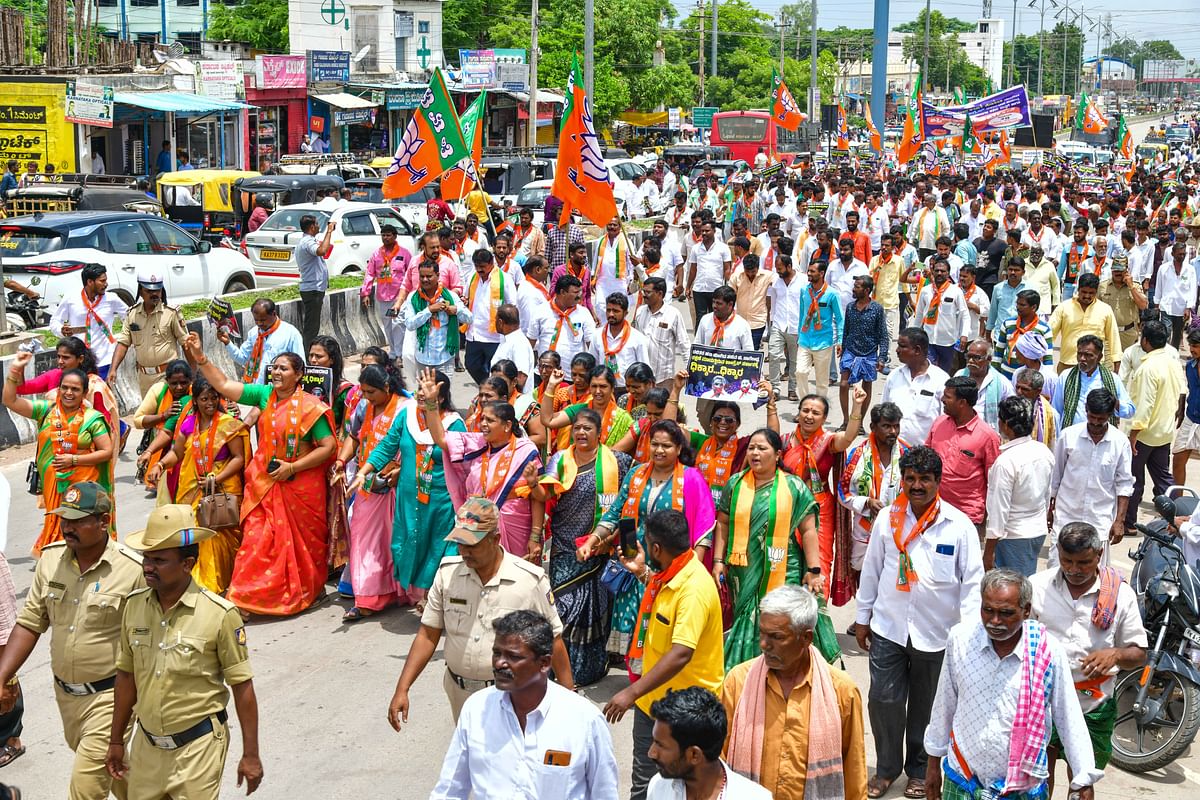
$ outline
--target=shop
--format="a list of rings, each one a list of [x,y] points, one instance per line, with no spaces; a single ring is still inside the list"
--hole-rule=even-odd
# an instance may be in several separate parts
[[[308,129],[306,56],[261,55],[256,58],[254,74],[246,77],[246,101],[257,108],[249,112],[249,166],[257,170],[264,158],[276,163],[282,155],[300,153],[300,145]]]
[[[386,123],[382,130],[376,128],[376,122],[380,106],[371,100],[344,92],[323,93],[309,96],[309,118],[311,130],[323,136],[329,144],[331,152],[366,152],[374,150],[385,151],[388,138]]]
[[[125,154],[125,174],[144,175],[152,173],[162,142],[167,140],[174,155],[187,151],[191,165],[197,168],[229,168],[246,169],[249,162],[249,112],[257,109],[244,102],[169,91],[148,92],[118,91],[114,93],[116,131]]]
[[[19,81],[0,81],[0,165],[15,158],[23,166],[30,161],[35,161],[44,169],[45,164],[52,163],[59,172],[73,172],[79,170],[74,126],[65,119],[66,84],[63,79],[44,79],[23,76]]]
[[[377,105],[374,123],[367,135],[352,129],[351,136],[351,150],[366,156],[390,156],[395,143],[401,137],[413,110],[417,107],[427,88],[425,84],[383,84],[355,83],[348,87],[350,91]]]

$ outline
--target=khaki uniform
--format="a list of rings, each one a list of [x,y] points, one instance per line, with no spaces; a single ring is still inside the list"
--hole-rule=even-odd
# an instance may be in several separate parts
[[[1101,283],[1098,292],[1098,299],[1108,304],[1112,309],[1116,318],[1122,351],[1140,340],[1140,330],[1139,326],[1140,312],[1134,301],[1132,291],[1128,285],[1122,286],[1115,285],[1110,279]]]
[[[144,309],[143,302],[139,301],[130,308],[121,330],[115,337],[116,343],[132,347],[135,351],[137,373],[140,391],[144,396],[153,384],[159,380],[164,369],[169,362],[179,357],[180,348],[187,334],[178,310],[162,303],[150,314]]]
[[[471,694],[491,684],[493,675],[491,659],[494,634],[491,626],[494,620],[516,610],[530,610],[544,615],[550,622],[556,636],[561,635],[563,627],[555,606],[549,580],[542,568],[505,551],[499,570],[486,586],[481,583],[479,576],[456,556],[443,559],[427,596],[420,624],[443,631],[442,645],[447,671],[443,683],[456,723],[463,704]],[[463,680],[466,686],[455,681],[455,676]]]
[[[109,679],[116,674],[122,612],[130,593],[145,586],[140,556],[111,541],[99,561],[82,574],[72,552],[61,541],[44,548],[25,602],[16,623],[39,635],[51,629],[50,655],[56,696],[68,746],[76,753],[68,796],[69,800],[105,800],[110,791],[122,800],[126,797],[125,781],[114,781],[104,767],[114,708],[114,688],[92,693],[82,685]],[[69,683],[74,694],[65,689],[58,681]]]
[[[176,605],[164,613],[155,593],[148,588],[130,595],[122,622],[117,669],[132,673],[138,694],[134,708],[141,731],[134,733],[129,759],[129,800],[193,800],[218,798],[228,747],[228,726],[217,717],[224,714],[230,694],[226,684],[236,685],[252,679],[243,623],[235,605],[192,582]],[[160,737],[182,733],[210,719],[213,730],[176,749],[164,749],[152,743],[147,734]]]

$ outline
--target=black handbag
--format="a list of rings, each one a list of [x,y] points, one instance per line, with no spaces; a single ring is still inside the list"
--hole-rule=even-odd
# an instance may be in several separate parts
[[[32,495],[40,495],[42,491],[41,475],[38,469],[36,462],[30,462],[28,466],[26,479],[28,486],[28,492]]]

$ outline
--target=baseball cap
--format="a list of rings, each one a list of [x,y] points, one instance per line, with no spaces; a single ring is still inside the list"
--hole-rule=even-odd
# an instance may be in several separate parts
[[[111,499],[106,490],[98,483],[89,481],[74,484],[67,489],[63,496],[60,506],[48,513],[67,519],[81,519],[89,516],[110,513],[112,509]]]
[[[498,530],[498,508],[495,503],[485,497],[474,496],[467,499],[457,511],[455,526],[445,540],[459,544],[474,545]]]
[[[191,545],[215,535],[214,530],[197,526],[194,511],[190,504],[168,504],[156,508],[150,515],[145,529],[126,535],[125,544],[130,548],[141,551],[155,551]]]
[[[1113,262],[1111,266],[1111,271],[1116,272],[1124,272],[1128,271],[1128,260],[1127,256],[1122,255],[1118,255],[1113,257]]]

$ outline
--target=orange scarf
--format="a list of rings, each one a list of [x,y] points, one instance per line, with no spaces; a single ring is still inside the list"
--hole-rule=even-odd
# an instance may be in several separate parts
[[[291,460],[296,457],[302,435],[303,410],[301,406],[303,392],[298,386],[286,401],[287,420],[281,433],[275,430],[276,411],[280,405],[276,390],[272,388],[267,405],[260,418],[260,450],[263,444],[268,445],[268,452],[272,457]],[[281,455],[280,445],[284,447]]]
[[[96,310],[103,295],[99,295],[94,302],[89,300],[85,290],[81,290],[81,300],[86,310],[84,323],[85,331],[85,344],[91,347],[90,321],[94,319],[102,329],[109,343],[114,343],[115,339],[107,325]]]
[[[279,328],[281,321],[278,317],[268,330],[259,330],[259,335],[254,344],[243,374],[243,382],[252,383],[257,381],[262,362],[265,345],[265,340]]]
[[[423,289],[418,286],[418,294],[426,302],[427,306],[431,305],[441,299],[443,289],[440,280],[435,291],[432,295],[426,295]],[[435,313],[430,316],[430,322],[433,328],[440,328],[442,323],[438,315]]]
[[[715,436],[711,436],[701,446],[696,455],[696,466],[705,476],[714,493],[718,492],[733,477],[733,464],[738,450],[739,440],[738,436],[731,436],[723,446],[718,446],[718,442]]]
[[[549,350],[555,350],[558,341],[564,328],[568,330],[571,337],[575,338],[577,335],[570,321],[570,316],[574,309],[568,312],[561,310],[555,302],[550,302],[550,308],[556,319],[556,324],[554,333],[548,347]]]
[[[625,279],[628,274],[628,258],[627,245],[624,240],[624,235],[620,234],[613,243],[615,251],[615,277],[619,280]],[[597,274],[603,265],[609,239],[605,236],[600,239],[596,259],[598,266]]]
[[[807,290],[810,298],[810,302],[805,315],[805,319],[802,330],[807,332],[811,326],[814,330],[821,331],[822,327],[819,304],[829,285],[823,283],[821,288],[817,293],[813,293],[812,285],[810,284]]]
[[[935,325],[940,315],[940,307],[942,303],[944,293],[951,282],[947,281],[940,288],[934,284],[930,284],[933,290],[929,305],[926,310],[923,320],[923,324]]]
[[[497,497],[507,478],[515,453],[517,440],[513,435],[502,451],[495,472],[495,480],[488,480],[489,472],[488,467],[491,454],[491,445],[486,445],[480,457],[480,472],[479,477],[484,496],[493,500]]]
[[[628,654],[628,660],[630,664],[630,671],[637,675],[641,674],[641,665],[649,622],[657,595],[694,557],[694,551],[689,548],[671,562],[663,571],[652,574],[646,584],[634,628],[635,636]]]
[[[496,333],[496,315],[498,307],[508,301],[503,272],[494,268],[489,277],[489,331]],[[480,282],[478,273],[472,275],[468,290],[468,303],[474,313],[476,291]]]
[[[540,282],[532,278],[527,278],[526,283],[533,286],[547,301],[550,301],[550,294],[548,289]]]
[[[628,321],[623,321],[621,333],[614,344],[610,344],[609,335],[610,326],[604,326],[601,331],[602,345],[605,357],[605,365],[620,377],[617,365],[616,356],[625,346],[630,337],[632,328]]]
[[[648,463],[633,472],[626,501],[622,510],[622,516],[638,522],[640,518],[640,508],[642,496],[649,481],[650,474],[653,469],[653,464]],[[672,508],[678,511],[683,511],[683,485],[684,467],[682,463],[677,462],[674,470],[670,489],[671,495]]]
[[[900,554],[896,586],[898,591],[909,592],[919,580],[908,549],[912,542],[933,524],[940,512],[940,493],[915,523],[907,536],[903,536],[903,528],[909,505],[908,495],[902,493],[893,504],[890,514],[890,519],[894,542]]]
[[[731,314],[725,321],[718,319],[715,313],[712,314],[713,332],[710,342],[710,346],[722,346],[726,328],[732,321],[735,315]]]
[[[374,404],[368,403],[360,430],[358,460],[359,464],[365,464],[376,445],[387,435],[396,413],[400,397],[393,394],[382,413],[376,416]]]
[[[1088,243],[1084,241],[1082,251],[1079,251],[1076,244],[1072,244],[1068,254],[1068,260],[1066,272],[1066,281],[1073,283],[1077,277],[1079,273],[1081,265],[1090,255],[1090,249]]]
[[[394,259],[398,257],[400,250],[399,243],[394,245],[392,250],[385,252],[381,246],[379,252],[382,259],[382,267],[377,279],[380,282],[384,282],[391,284],[394,280],[392,269],[392,263]]]
[[[1019,316],[1015,318],[1015,328],[1013,333],[1009,339],[1009,347],[1010,351],[1014,349],[1018,340],[1023,334],[1034,330],[1039,322],[1039,318],[1035,315],[1029,324],[1022,326]]]
[[[791,524],[794,497],[790,489],[784,482],[783,473],[777,469],[770,480],[769,513],[764,538],[764,551],[767,555],[768,567],[767,592],[784,584],[787,570],[787,550],[792,529]],[[727,555],[728,563],[735,566],[747,566],[753,504],[758,487],[754,472],[749,469],[739,475],[732,484],[731,501],[733,513],[730,523],[731,540]]]

